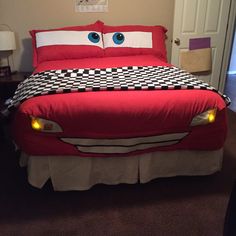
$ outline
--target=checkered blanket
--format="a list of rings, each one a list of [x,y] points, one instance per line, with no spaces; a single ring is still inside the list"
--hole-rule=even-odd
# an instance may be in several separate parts
[[[132,66],[130,67],[109,68],[101,69],[77,69],[49,70],[34,74],[19,84],[14,96],[9,105],[7,110],[11,110],[27,99],[38,96],[53,94],[90,91],[119,90],[166,90],[195,89],[210,90],[219,94],[225,101],[228,106],[231,100],[226,96],[222,94],[213,87],[199,80],[191,74],[176,67],[152,66],[138,67],[140,66]]]

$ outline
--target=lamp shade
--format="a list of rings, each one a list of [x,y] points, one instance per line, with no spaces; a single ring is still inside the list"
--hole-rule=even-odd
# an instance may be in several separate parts
[[[0,51],[14,50],[16,49],[16,45],[14,32],[10,31],[0,31]]]

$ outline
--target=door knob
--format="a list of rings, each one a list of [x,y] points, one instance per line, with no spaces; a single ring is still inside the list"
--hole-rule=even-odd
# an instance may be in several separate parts
[[[180,44],[180,39],[178,38],[177,37],[174,41],[175,44],[179,46]]]

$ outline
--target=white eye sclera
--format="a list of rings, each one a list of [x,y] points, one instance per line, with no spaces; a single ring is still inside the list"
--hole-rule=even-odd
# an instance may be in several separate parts
[[[104,48],[113,47],[122,47],[141,48],[151,48],[153,47],[152,38],[152,32],[140,32],[136,31],[138,32],[119,32],[107,33],[103,35],[104,43]]]
[[[101,39],[102,37],[100,32],[82,31],[65,31],[61,30],[63,31],[50,31],[40,32],[36,33],[36,47],[38,48],[43,46],[64,45],[86,45],[97,46],[103,48],[103,44]]]

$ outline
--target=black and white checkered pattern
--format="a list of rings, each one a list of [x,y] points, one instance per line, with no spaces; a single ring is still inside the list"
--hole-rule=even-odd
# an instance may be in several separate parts
[[[92,91],[117,90],[166,90],[195,89],[210,90],[218,93],[225,101],[227,105],[230,103],[230,99],[226,96],[222,94],[213,87],[199,80],[189,73],[176,67],[152,66],[139,67],[137,66],[133,66],[129,67],[112,68],[98,69],[84,69],[50,70],[42,72],[32,75],[20,84],[19,85],[11,102],[7,109],[10,110],[17,106],[28,98],[44,95],[64,93]]]

